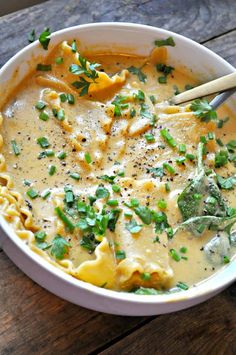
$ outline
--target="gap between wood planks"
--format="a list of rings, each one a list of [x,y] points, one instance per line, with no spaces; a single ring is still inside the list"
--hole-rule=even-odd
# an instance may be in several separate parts
[[[88,353],[88,355],[96,355],[106,350],[113,345],[114,345],[136,331],[142,328],[158,317],[159,316],[150,316],[142,322],[134,326],[125,332],[116,337],[104,344],[100,346],[96,349]]]
[[[211,40],[219,39],[219,38],[234,32],[236,32],[236,27],[234,28],[229,30],[221,33],[221,34],[216,36],[212,36],[212,37],[206,40],[198,42],[201,44],[203,45],[205,44],[209,44],[207,43],[213,41]]]

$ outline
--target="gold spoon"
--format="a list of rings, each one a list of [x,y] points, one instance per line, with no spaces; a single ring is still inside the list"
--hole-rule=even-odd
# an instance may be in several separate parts
[[[171,104],[176,104],[176,105],[213,94],[217,93],[221,93],[214,98],[210,103],[214,110],[218,107],[233,94],[236,90],[236,72],[226,75],[214,80],[201,85],[194,88],[186,91],[175,96],[170,99]]]

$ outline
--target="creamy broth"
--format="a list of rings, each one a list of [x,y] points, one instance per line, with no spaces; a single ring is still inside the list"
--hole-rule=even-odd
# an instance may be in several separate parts
[[[225,144],[235,139],[235,115],[224,105],[218,112],[218,117],[230,119],[220,128],[217,120],[203,122],[188,107],[173,107],[165,102],[176,90],[183,91],[186,85],[196,86],[200,81],[182,67],[170,69],[170,74],[163,74],[163,68],[155,66],[160,63],[170,66],[165,48],[158,48],[147,58],[117,54],[85,54],[88,61],[99,63],[97,83],[90,85],[87,95],[79,96],[81,90],[72,85],[84,73],[77,75],[68,70],[71,64],[80,64],[68,44],[56,47],[47,59],[45,64],[52,64],[52,71],[34,71],[16,88],[2,109],[3,121],[1,131],[3,138],[2,154],[6,162],[1,175],[2,186],[1,199],[2,213],[34,251],[75,277],[102,287],[118,290],[130,290],[140,287],[168,290],[183,283],[185,289],[209,277],[232,258],[235,252],[234,243],[219,263],[212,263],[204,250],[204,246],[216,235],[217,231],[207,230],[197,237],[188,229],[180,230],[172,237],[172,232],[183,220],[177,201],[180,194],[196,175],[197,149],[201,136],[206,137],[204,160],[205,169],[215,169],[216,173],[224,177],[232,176],[236,171],[233,161],[227,161],[223,167],[215,168],[215,156],[223,149],[215,139],[220,139]],[[236,207],[234,187],[229,190],[219,189],[229,207]],[[6,214],[6,207],[16,203],[17,229],[13,217]],[[161,226],[154,220],[150,221],[152,211],[163,218],[167,217],[168,223]],[[139,68],[146,78],[145,83],[133,73],[130,67]],[[96,218],[100,219],[99,232],[92,232]],[[166,129],[174,140],[174,145],[161,132]],[[85,203],[91,210],[95,217],[85,213]],[[68,102],[68,93],[74,96],[74,102]],[[55,63],[55,58],[63,58],[63,63]],[[39,100],[45,107],[34,107]],[[185,144],[184,152],[179,152],[179,146]],[[78,213],[77,198],[81,202]],[[102,73],[108,73],[109,77],[102,77]],[[33,218],[27,223],[32,213]]]

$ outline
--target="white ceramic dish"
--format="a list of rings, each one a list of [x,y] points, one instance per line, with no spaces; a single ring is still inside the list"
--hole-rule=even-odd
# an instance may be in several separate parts
[[[144,296],[127,293],[117,292],[96,287],[78,280],[63,272],[47,262],[28,248],[10,228],[6,221],[0,216],[1,225],[0,244],[4,251],[20,269],[40,285],[57,295],[71,302],[95,310],[115,314],[136,316],[161,314],[180,310],[202,302],[218,293],[226,287],[236,279],[236,259],[227,265],[212,277],[187,291],[164,295],[152,296]],[[173,65],[180,63],[197,72],[204,81],[235,71],[233,67],[220,57],[204,47],[184,37],[168,31],[148,26],[124,23],[101,23],[77,26],[53,33],[50,48],[62,41],[71,38],[79,39],[83,46],[110,51],[116,51],[121,48],[128,53],[147,55],[153,47],[154,40],[173,36],[177,47],[168,47],[169,55],[169,62]],[[40,56],[45,57],[48,53],[39,46],[38,41],[23,49],[4,65],[0,72],[0,97],[4,97],[10,89],[11,78],[14,74],[14,85],[20,82],[32,65],[32,58]],[[230,105],[236,106],[235,99],[231,98]],[[14,72],[18,69],[17,74]]]

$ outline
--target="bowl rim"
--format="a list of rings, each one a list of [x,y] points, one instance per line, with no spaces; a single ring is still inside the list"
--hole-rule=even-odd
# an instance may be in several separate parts
[[[32,262],[37,264],[41,268],[50,273],[58,279],[85,291],[89,291],[96,295],[104,296],[105,298],[137,304],[148,304],[159,305],[171,302],[178,302],[200,298],[203,296],[209,296],[218,292],[236,280],[236,275],[233,271],[233,268],[236,267],[236,259],[232,260],[231,263],[223,267],[209,278],[204,280],[196,285],[183,292],[175,292],[167,294],[153,295],[139,295],[132,293],[116,291],[102,288],[80,280],[70,275],[53,265],[29,248],[16,234],[4,218],[3,216],[0,216],[0,228],[5,234],[5,239],[7,235],[18,249],[23,252],[24,256],[29,258]],[[76,30],[88,30],[96,28],[115,28],[145,30],[156,32],[156,35],[172,36],[183,41],[205,53],[210,57],[217,61],[219,65],[222,64],[230,73],[236,70],[233,66],[214,52],[189,38],[171,31],[156,27],[147,25],[125,22],[101,22],[99,23],[91,23],[74,26],[62,29],[52,33],[51,37],[52,39],[68,32],[72,32]],[[13,64],[22,56],[37,47],[40,41],[36,40],[19,51],[4,64],[0,70],[0,76]],[[212,289],[210,280],[220,274],[225,274],[225,276],[220,284],[215,284]],[[232,272],[226,272],[227,269],[232,269]],[[4,251],[4,242],[3,249]]]

